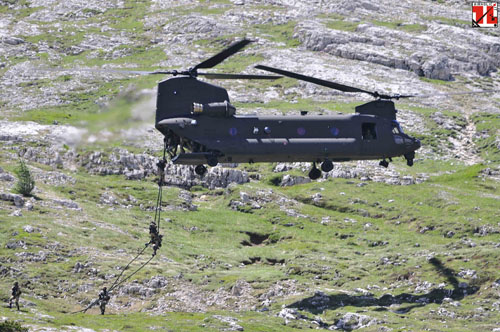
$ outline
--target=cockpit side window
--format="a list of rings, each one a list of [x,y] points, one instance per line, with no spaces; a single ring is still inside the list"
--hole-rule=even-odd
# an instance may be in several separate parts
[[[377,139],[376,129],[375,127],[375,123],[362,123],[362,139],[365,140],[372,140]]]
[[[392,133],[395,134],[403,134],[403,132],[398,122],[396,121],[392,121]]]

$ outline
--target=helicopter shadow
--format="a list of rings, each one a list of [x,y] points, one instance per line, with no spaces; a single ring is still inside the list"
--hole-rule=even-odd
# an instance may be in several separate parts
[[[396,305],[411,304],[408,306],[391,311],[400,314],[405,314],[416,308],[424,306],[431,303],[441,304],[445,298],[450,298],[456,301],[460,301],[466,297],[476,293],[479,289],[479,286],[472,286],[465,283],[461,283],[455,278],[453,270],[445,267],[440,260],[432,257],[429,261],[439,273],[446,277],[448,281],[453,287],[453,289],[436,288],[424,294],[419,294],[403,293],[395,296],[390,294],[385,294],[378,298],[371,295],[357,295],[355,296],[343,293],[330,295],[319,292],[312,296],[293,303],[287,306],[289,308],[294,308],[316,314],[320,314],[327,310],[334,310],[340,307],[348,306],[363,307],[378,306],[377,311],[388,311],[387,307],[396,304]]]

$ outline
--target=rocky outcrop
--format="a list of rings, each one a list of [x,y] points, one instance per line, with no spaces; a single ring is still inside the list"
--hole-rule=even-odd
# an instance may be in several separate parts
[[[25,201],[21,195],[8,193],[0,193],[0,198],[1,200],[13,202],[16,207],[19,208],[23,207],[25,203]]]
[[[299,176],[293,176],[288,174],[284,176],[283,177],[280,184],[282,186],[292,186],[294,185],[307,183],[311,182],[311,179],[305,177]]]
[[[464,31],[453,27],[431,25],[422,32],[410,32],[378,26],[369,23],[357,25],[355,33],[327,28],[325,25],[316,20],[299,23],[295,31],[295,35],[308,50],[325,52],[339,57],[373,63],[397,69],[404,69],[430,79],[452,80],[452,72],[473,72],[477,75],[485,76],[496,70],[500,63],[498,52],[500,48],[500,42],[480,33],[468,33],[465,37],[468,48],[464,49]],[[438,29],[447,31],[448,38],[437,40],[429,37]],[[461,43],[455,43],[458,39]]]
[[[218,188],[224,188],[233,183],[240,184],[249,182],[249,178],[247,172],[236,169],[226,168],[220,166],[209,168],[207,173],[201,178],[194,172],[194,167],[181,165],[176,165],[169,163],[165,170],[165,180],[166,184],[185,188],[189,188],[196,185],[200,185],[211,189]]]
[[[410,185],[424,182],[429,176],[425,174],[419,174],[416,176],[402,175],[392,167],[384,168],[378,165],[378,161],[357,161],[359,162],[335,163],[332,171],[322,174],[322,179],[333,178],[340,178],[349,179],[356,178],[365,181],[382,182],[394,185]],[[280,163],[274,168],[274,172],[279,172],[298,169],[304,172],[308,172],[311,166],[306,163]],[[283,186],[287,186],[310,182],[309,178],[288,175],[284,175],[280,183]]]
[[[47,148],[39,147],[30,147],[20,151],[20,155],[27,160],[51,166],[55,168],[72,169],[83,166],[90,174],[105,175],[123,175],[130,180],[141,180],[157,174],[158,170],[157,166],[158,158],[147,153],[135,154],[123,149],[116,149],[109,153],[98,151],[89,153],[79,154],[74,150],[67,150],[52,146]],[[221,166],[209,168],[208,172],[202,177],[195,174],[193,166],[177,165],[168,163],[165,169],[165,184],[185,188],[199,185],[212,189],[217,188],[224,188],[233,183],[240,184],[250,182],[247,172],[231,168],[226,168]],[[62,173],[55,173],[50,177],[45,174],[45,178],[49,177],[51,182],[75,182],[70,176],[60,175]]]

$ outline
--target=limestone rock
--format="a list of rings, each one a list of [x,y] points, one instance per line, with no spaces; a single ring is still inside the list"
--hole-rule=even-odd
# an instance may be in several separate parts
[[[25,203],[25,201],[21,195],[8,193],[0,193],[0,198],[1,200],[13,202],[16,207],[19,208],[23,207]]]
[[[284,187],[286,186],[290,186],[307,183],[311,182],[311,179],[304,177],[298,176],[294,176],[287,174],[283,176],[283,177],[280,185]]]
[[[57,205],[67,208],[76,210],[80,210],[81,209],[76,202],[70,200],[66,200],[54,199],[51,201]]]
[[[350,331],[370,326],[377,324],[379,322],[374,318],[372,318],[366,315],[359,314],[355,313],[346,313],[336,324],[337,328],[338,328]]]

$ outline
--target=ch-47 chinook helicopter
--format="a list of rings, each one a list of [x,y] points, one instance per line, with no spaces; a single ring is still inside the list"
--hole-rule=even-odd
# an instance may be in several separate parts
[[[385,95],[260,65],[256,67],[283,75],[318,84],[342,91],[367,93],[378,99],[355,107],[355,113],[346,115],[307,115],[305,111],[296,116],[279,116],[235,115],[235,108],[231,103],[226,89],[198,80],[197,75],[203,75],[209,78],[241,78],[276,79],[282,76],[241,75],[197,73],[198,68],[211,68],[236,52],[251,41],[242,40],[207,60],[185,72],[169,71],[154,73],[171,74],[175,76],[159,83],[158,88],[156,116],[156,127],[165,137],[166,149],[174,164],[196,165],[195,172],[202,176],[207,170],[204,164],[215,166],[220,163],[291,162],[312,162],[313,166],[308,176],[312,179],[321,177],[321,171],[316,167],[316,163],[321,163],[321,170],[327,172],[333,170],[333,162],[372,159],[381,159],[380,165],[386,167],[390,159],[397,156],[405,156],[408,165],[412,166],[416,151],[420,146],[420,141],[405,134],[396,120],[396,110],[391,99],[409,97],[397,95],[393,96]]]

